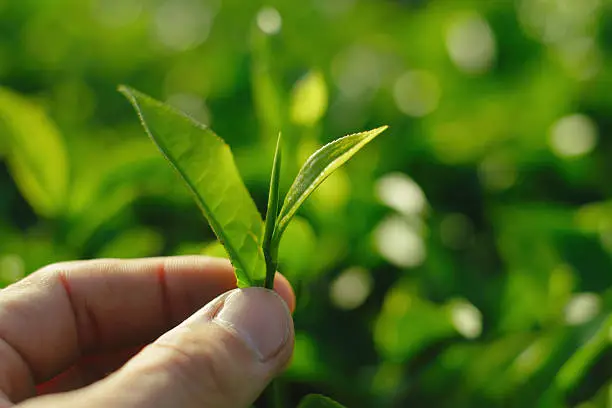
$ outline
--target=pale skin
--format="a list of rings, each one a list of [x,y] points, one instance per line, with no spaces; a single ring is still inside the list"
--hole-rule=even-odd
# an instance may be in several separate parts
[[[0,407],[111,407],[123,408],[200,407],[204,408],[247,407],[261,394],[271,379],[286,367],[293,351],[294,334],[291,316],[295,300],[290,284],[278,273],[275,280],[275,292],[259,288],[236,290],[232,266],[225,260],[195,256],[128,260],[105,259],[64,263],[49,266],[0,291]]]

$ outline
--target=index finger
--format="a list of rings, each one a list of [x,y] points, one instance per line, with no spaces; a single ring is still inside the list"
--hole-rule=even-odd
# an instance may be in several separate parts
[[[13,362],[0,367],[0,388],[10,394],[13,389],[46,381],[64,370],[80,357],[89,353],[138,345],[151,341],[220,294],[235,287],[235,280],[232,267],[227,260],[196,256],[128,260],[101,260],[69,262],[46,267],[0,292],[0,361]],[[286,279],[277,274],[275,286],[292,311],[295,303],[293,292]]]

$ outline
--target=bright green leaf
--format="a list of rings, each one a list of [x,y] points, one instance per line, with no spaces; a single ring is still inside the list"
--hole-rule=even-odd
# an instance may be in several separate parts
[[[299,208],[318,186],[338,168],[347,161],[363,147],[381,133],[386,130],[388,126],[383,126],[372,130],[349,135],[336,140],[324,146],[312,155],[302,167],[289,190],[279,215],[274,233],[273,245],[278,245],[283,232]]]
[[[121,86],[120,91],[131,101],[139,115],[145,130],[189,187],[214,232],[225,247],[235,269],[239,287],[262,285],[265,277],[265,262],[261,244],[263,225],[261,217],[239,174],[229,147],[213,131],[184,114],[135,90]]]
[[[11,171],[20,191],[37,213],[45,216],[52,217],[61,213],[67,197],[69,171],[66,152],[62,137],[54,124],[40,107],[20,96],[6,89],[0,88],[0,143],[6,143],[8,150],[8,160]]]
[[[609,350],[609,346],[612,341],[612,314],[610,314],[603,322],[590,339],[582,345],[562,367],[558,372],[555,382],[559,389],[566,392],[570,390],[579,383],[606,350]]]
[[[328,93],[324,77],[320,72],[310,72],[296,83],[291,96],[290,115],[293,122],[300,125],[311,126],[317,123],[323,116],[327,110],[328,102]]]
[[[310,394],[303,398],[297,408],[344,408],[344,406],[330,398],[317,394]]]
[[[280,199],[279,192],[280,173],[282,158],[282,140],[281,133],[279,133],[274,157],[269,190],[268,205],[265,224],[263,243],[263,249],[266,260],[266,276],[265,287],[269,288],[273,288],[274,277],[276,270],[276,254],[271,252],[271,245],[274,228],[278,214],[279,204]]]

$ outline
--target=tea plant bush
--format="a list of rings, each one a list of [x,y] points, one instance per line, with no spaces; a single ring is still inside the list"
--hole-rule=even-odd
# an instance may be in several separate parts
[[[217,131],[231,147],[239,170],[259,212],[265,216],[271,163],[279,129],[285,144],[280,190],[286,192],[303,161],[322,145],[342,135],[389,124],[391,128],[326,181],[305,204],[287,230],[279,248],[279,269],[290,278],[297,290],[295,359],[281,381],[285,399],[295,405],[306,393],[323,393],[350,407],[609,406],[612,359],[610,337],[612,235],[610,114],[612,107],[609,62],[612,55],[611,7],[606,1],[523,0],[486,2],[365,0],[244,2],[228,0],[54,0],[0,1],[0,278],[3,286],[51,261],[97,257],[133,257],[193,253],[224,254],[188,193],[147,138],[116,86],[124,82],[174,105]]]

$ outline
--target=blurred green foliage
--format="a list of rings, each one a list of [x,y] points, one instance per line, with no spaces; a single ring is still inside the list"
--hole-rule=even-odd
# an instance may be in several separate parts
[[[143,132],[130,107],[115,89],[124,82],[177,106],[210,126],[232,146],[240,171],[263,213],[276,134],[282,129],[287,145],[281,186],[285,191],[303,160],[324,143],[348,133],[387,124],[392,128],[317,190],[281,242],[281,269],[293,282],[298,292],[296,357],[283,379],[287,399],[294,402],[311,391],[326,394],[351,407],[612,407],[612,159],[612,69],[612,3],[608,0],[331,0],[251,2],[227,0],[0,0],[0,281],[4,286],[50,262],[97,257],[135,257],[191,253],[223,254],[189,194]]]

